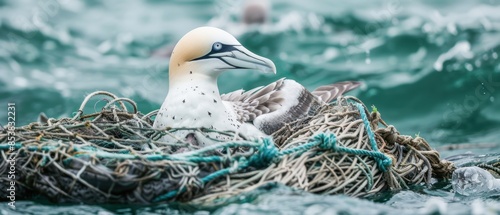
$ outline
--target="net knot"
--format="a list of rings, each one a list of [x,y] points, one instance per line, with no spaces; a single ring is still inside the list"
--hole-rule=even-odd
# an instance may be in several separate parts
[[[264,138],[263,141],[262,145],[261,145],[256,153],[250,157],[249,161],[249,165],[255,167],[259,168],[262,167],[266,167],[270,164],[278,161],[280,157],[280,152],[276,146],[275,147],[274,143],[271,138]]]
[[[382,153],[380,153],[384,156],[381,158],[375,158],[377,159],[377,163],[380,169],[384,172],[388,171],[392,164],[392,160],[391,158],[387,156]]]
[[[315,141],[319,142],[319,144],[318,146],[323,149],[331,149],[335,151],[336,151],[337,146],[336,143],[336,136],[332,133],[321,133],[317,135],[314,138]]]

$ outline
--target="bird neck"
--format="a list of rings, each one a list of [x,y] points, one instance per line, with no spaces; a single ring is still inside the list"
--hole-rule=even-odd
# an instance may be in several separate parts
[[[182,65],[175,68],[171,68],[169,76],[169,94],[181,95],[181,94],[185,95],[188,94],[195,97],[202,102],[204,100],[211,101],[215,100],[220,101],[221,99],[218,88],[217,83],[217,76],[207,74],[207,72],[203,71],[202,72],[202,68],[196,68],[190,67],[186,65]]]
[[[194,82],[198,82],[202,83],[206,85],[213,86],[217,87],[217,78],[220,72],[215,72],[206,67],[200,65],[195,63],[190,62],[186,62],[171,60],[169,67],[169,82],[170,90],[174,86],[191,83]]]

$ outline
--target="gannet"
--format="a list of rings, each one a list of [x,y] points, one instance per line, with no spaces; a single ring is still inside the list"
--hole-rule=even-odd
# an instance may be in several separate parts
[[[199,27],[189,32],[181,38],[174,48],[169,65],[169,87],[167,95],[155,119],[153,127],[159,129],[186,127],[190,128],[199,127],[210,128],[216,130],[237,132],[247,137],[257,138],[269,135],[288,123],[313,113],[320,105],[331,101],[341,94],[358,86],[358,82],[344,82],[320,87],[311,93],[301,85],[293,80],[281,79],[264,87],[259,87],[249,91],[238,90],[224,95],[220,95],[217,83],[218,76],[223,72],[238,69],[259,70],[263,72],[276,74],[276,67],[271,60],[257,55],[243,47],[237,39],[223,30],[212,27]],[[202,146],[214,143],[200,133],[175,133],[180,138],[187,138],[190,134],[196,138],[196,144]],[[225,140],[221,135],[212,135],[211,138]]]

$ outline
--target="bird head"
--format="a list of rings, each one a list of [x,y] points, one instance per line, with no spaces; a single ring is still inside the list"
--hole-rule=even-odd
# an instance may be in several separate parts
[[[268,59],[255,54],[244,47],[230,34],[223,30],[212,27],[199,27],[189,32],[181,38],[174,48],[170,62],[170,69],[169,73],[170,78],[183,77],[192,74],[201,75],[216,78],[220,73],[228,70],[241,69],[258,70],[270,73],[276,73],[276,68],[273,62]]]

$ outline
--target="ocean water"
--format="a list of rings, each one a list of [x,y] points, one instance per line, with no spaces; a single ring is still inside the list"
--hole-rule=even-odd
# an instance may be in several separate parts
[[[284,77],[296,80],[311,90],[318,86],[344,80],[362,81],[365,85],[349,94],[359,97],[368,106],[375,105],[386,122],[395,126],[402,134],[422,136],[445,156],[468,152],[483,154],[500,153],[500,0],[464,0],[422,1],[388,0],[339,2],[323,0],[314,1],[286,0],[271,1],[270,20],[265,25],[248,27],[240,24],[242,1],[233,0],[207,1],[198,0],[176,1],[143,0],[139,1],[0,0],[0,124],[7,123],[7,103],[11,102],[16,104],[16,125],[21,126],[36,120],[41,111],[53,118],[72,116],[86,95],[97,90],[107,90],[119,96],[133,98],[143,113],[158,109],[166,96],[168,87],[168,58],[164,56],[180,37],[193,28],[208,25],[220,27],[235,35],[249,50],[273,60],[278,68],[277,76],[251,71],[236,71],[223,74],[218,81],[222,92],[257,87]],[[293,190],[279,185],[255,191],[258,195],[243,196],[242,201],[219,208],[199,208],[183,205],[132,206],[128,205],[58,205],[41,200],[16,202],[17,211],[12,211],[4,204],[0,204],[0,214],[52,214],[65,213],[88,214],[153,214],[157,213],[180,214],[187,213],[208,214],[405,214],[500,214],[499,198],[483,197],[465,199],[456,197],[449,186],[437,183],[431,186],[418,186],[410,190],[389,192],[372,199],[360,199],[343,196],[321,196]],[[93,107],[88,107],[86,111],[93,111]]]

